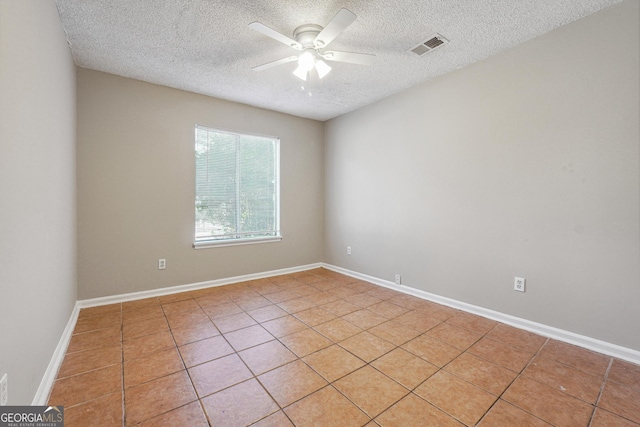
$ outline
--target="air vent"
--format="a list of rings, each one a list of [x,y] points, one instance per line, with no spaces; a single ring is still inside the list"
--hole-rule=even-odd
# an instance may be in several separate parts
[[[449,42],[448,40],[439,34],[436,33],[410,50],[417,55],[421,56],[434,50]]]

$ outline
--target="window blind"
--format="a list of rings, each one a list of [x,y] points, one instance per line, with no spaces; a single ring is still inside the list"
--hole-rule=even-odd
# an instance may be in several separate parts
[[[278,138],[242,134],[218,130],[196,125],[195,149],[196,155],[195,242],[243,241],[268,237],[279,237],[279,142]]]

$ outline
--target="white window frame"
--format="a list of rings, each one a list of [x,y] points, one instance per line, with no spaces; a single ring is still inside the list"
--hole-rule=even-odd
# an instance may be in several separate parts
[[[194,236],[193,249],[202,249],[216,247],[232,246],[274,242],[278,242],[282,240],[280,224],[280,138],[276,137],[244,132],[240,132],[202,125],[196,125],[194,131],[194,160],[195,155],[197,136],[199,129],[232,135],[237,137],[248,136],[273,139],[275,146],[275,195],[275,228],[273,236],[246,237],[242,237],[238,234],[233,238],[220,239],[196,240],[196,219],[194,216]],[[196,182],[197,166],[195,166],[194,183],[194,208],[197,198],[197,186]]]

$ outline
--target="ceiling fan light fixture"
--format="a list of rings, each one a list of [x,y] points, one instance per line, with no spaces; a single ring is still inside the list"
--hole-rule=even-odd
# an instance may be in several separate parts
[[[318,77],[321,79],[327,75],[331,70],[332,68],[322,60],[318,60],[315,65],[316,70],[318,74]]]
[[[308,70],[299,65],[293,72],[294,75],[305,82],[307,80],[307,76]]]
[[[316,62],[316,58],[315,53],[313,49],[307,49],[298,57],[298,63],[299,67],[304,69],[309,72],[314,67]]]

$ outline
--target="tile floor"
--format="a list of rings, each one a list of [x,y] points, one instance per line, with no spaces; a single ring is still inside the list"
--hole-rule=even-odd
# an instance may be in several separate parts
[[[496,322],[347,277],[324,268],[272,278],[82,310],[48,402],[65,406],[66,426],[341,426],[572,426],[640,426],[640,366],[549,339]]]

